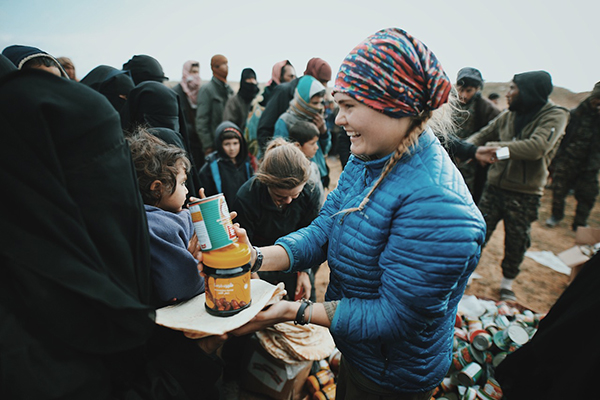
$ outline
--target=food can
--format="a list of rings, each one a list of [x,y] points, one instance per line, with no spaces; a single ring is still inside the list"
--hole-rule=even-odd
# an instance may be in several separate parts
[[[471,332],[470,337],[470,341],[473,347],[478,350],[482,351],[486,350],[490,348],[492,344],[492,336],[487,331],[483,330],[479,330]]]
[[[478,394],[480,398],[484,399],[497,400],[501,400],[503,396],[503,393],[499,384],[495,379],[490,377],[484,385],[478,390]]]
[[[471,362],[464,367],[459,373],[458,371],[457,377],[458,381],[463,385],[469,387],[475,385],[482,374],[482,367],[475,362]]]
[[[224,195],[222,193],[212,196],[190,203],[189,207],[201,250],[208,251],[220,249],[237,242],[237,236],[235,233],[229,210]]]
[[[335,400],[336,392],[336,384],[334,383],[330,383],[319,391],[315,392],[313,395],[313,400]]]
[[[477,398],[477,390],[473,389],[475,388],[468,387],[465,392],[463,396],[462,395],[462,400],[476,400]]]
[[[203,254],[204,273],[206,274],[205,283],[205,308],[209,314],[222,317],[227,317],[236,314],[251,305],[250,262],[251,256],[250,248],[245,244],[235,243],[225,248],[211,251]]]
[[[334,375],[332,371],[327,369],[323,369],[312,375],[310,375],[305,382],[305,386],[311,394],[313,394],[318,391],[323,389],[326,386],[334,382]]]
[[[504,351],[502,351],[494,355],[492,362],[493,367],[495,368],[507,357],[508,353]]]

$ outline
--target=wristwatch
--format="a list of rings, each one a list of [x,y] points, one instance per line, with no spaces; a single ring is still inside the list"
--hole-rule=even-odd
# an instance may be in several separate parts
[[[261,268],[263,261],[263,254],[258,247],[254,246],[253,247],[256,252],[256,259],[252,267],[251,268],[251,272],[253,273],[257,272]]]

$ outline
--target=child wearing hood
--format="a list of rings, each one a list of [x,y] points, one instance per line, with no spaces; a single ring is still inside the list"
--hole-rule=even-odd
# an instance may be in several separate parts
[[[200,170],[200,182],[204,190],[206,196],[211,196],[219,193],[223,193],[228,204],[232,204],[235,198],[237,192],[242,185],[253,176],[256,168],[256,162],[253,156],[249,154],[246,142],[238,126],[232,122],[228,121],[224,121],[217,128],[215,134],[215,146],[216,150],[207,157],[206,162]]]

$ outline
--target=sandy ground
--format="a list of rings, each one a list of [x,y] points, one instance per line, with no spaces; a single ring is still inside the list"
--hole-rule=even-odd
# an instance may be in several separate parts
[[[530,258],[526,257],[521,267],[521,272],[513,286],[519,304],[534,311],[542,313],[547,312],[568,285],[569,277],[540,264]],[[543,222],[550,216],[551,196],[551,191],[546,189],[539,212],[539,219],[532,224],[532,245],[529,251],[551,251],[556,254],[573,246],[576,234],[571,230],[572,217],[574,213],[575,202],[572,196],[568,196],[565,220],[553,228],[547,228]],[[483,252],[478,266],[475,271],[481,278],[473,279],[465,293],[478,297],[499,300],[499,284],[502,277],[500,265],[504,252],[504,229],[502,223],[500,223]],[[317,299],[322,301],[329,277],[329,269],[325,263],[320,268],[316,278],[317,292]],[[336,157],[330,156],[327,161],[330,168],[333,188],[341,172],[341,164]],[[592,227],[600,227],[600,207],[597,202],[588,223]]]

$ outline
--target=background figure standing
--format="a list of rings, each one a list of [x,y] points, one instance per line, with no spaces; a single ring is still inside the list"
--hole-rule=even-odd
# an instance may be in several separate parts
[[[319,169],[322,183],[324,188],[327,188],[329,183],[329,167],[327,166],[325,157],[331,147],[331,135],[327,128],[324,118],[324,110],[323,101],[326,89],[318,80],[308,74],[299,79],[293,99],[289,104],[288,110],[279,117],[275,125],[274,137],[280,137],[289,138],[289,132],[293,125],[299,121],[308,121],[314,123],[320,134],[317,151],[313,158]]]
[[[80,82],[86,85],[104,95],[113,106],[117,112],[121,112],[127,100],[129,94],[135,85],[130,75],[127,71],[119,70],[110,66],[104,65],[100,65],[89,72]]]
[[[274,65],[272,69],[272,73],[271,78],[268,82],[262,94],[262,99],[260,103],[259,103],[262,107],[266,107],[273,91],[278,84],[289,82],[296,78],[296,73],[295,69],[289,60],[282,60]]]
[[[467,139],[470,144],[491,146],[508,147],[510,155],[509,159],[494,162],[489,168],[486,185],[479,206],[487,224],[486,243],[493,233],[499,221],[504,220],[505,238],[505,254],[501,265],[503,277],[500,287],[500,300],[516,301],[516,297],[511,285],[517,276],[526,251],[531,243],[531,223],[537,219],[540,202],[548,175],[548,167],[556,150],[557,144],[563,136],[568,117],[568,111],[562,107],[557,106],[548,99],[553,87],[550,74],[544,71],[533,71],[514,75],[506,96],[510,111],[502,114],[481,130]]]
[[[591,95],[570,113],[571,117],[564,137],[550,167],[552,180],[551,185],[553,196],[551,217],[546,220],[546,225],[553,228],[564,218],[565,200],[570,190],[574,188],[574,195],[577,202],[575,216],[571,227],[575,232],[578,226],[585,226],[599,192],[598,175],[600,168],[600,81],[594,87]]]
[[[79,81],[76,76],[76,72],[74,64],[70,58],[66,57],[58,57],[57,60],[63,68],[67,74],[70,79],[74,81]]]
[[[58,76],[68,78],[67,74],[58,61],[51,55],[35,47],[18,45],[13,45],[5,48],[2,53],[6,57],[20,70],[33,69],[40,69]]]
[[[465,67],[460,70],[457,75],[456,87],[459,101],[455,113],[455,117],[458,127],[454,135],[461,139],[465,139],[481,129],[497,116],[501,112],[498,108],[482,96],[481,92],[484,82],[480,71],[471,67]],[[461,173],[467,184],[476,204],[478,204],[486,181],[487,171],[488,167],[480,164],[476,162],[472,162],[468,159],[461,159],[455,154],[451,154],[456,162]]]
[[[293,98],[300,78],[295,78],[289,82],[278,85],[273,92],[271,98],[266,106],[258,123],[257,132],[257,136],[259,148],[259,157],[266,144],[274,135],[275,125],[279,117],[289,109],[290,102]],[[308,61],[304,75],[309,75],[315,78],[325,87],[327,87],[327,82],[331,81],[332,71],[330,65],[325,61],[320,58],[315,57]]]
[[[164,74],[161,64],[154,58],[148,55],[136,55],[123,65],[122,69],[129,72],[136,86],[140,83],[146,81],[153,81],[161,83],[169,79]]]
[[[227,84],[228,68],[228,61],[225,56],[218,54],[211,57],[211,68],[213,76],[210,81],[202,86],[198,93],[198,107],[196,113],[196,132],[201,143],[205,154],[207,155],[214,151],[214,144],[216,128],[223,120],[223,110],[229,98],[233,93],[231,87]]]
[[[239,89],[236,95],[230,97],[225,106],[223,113],[223,121],[229,121],[234,123],[243,132],[245,131],[246,124],[251,108],[251,103],[257,95],[259,91],[257,79],[255,71],[249,67],[242,70]]]
[[[239,128],[233,123],[229,121],[223,121],[217,128],[215,142],[215,151],[206,157],[206,162],[200,170],[200,183],[207,197],[222,193],[229,205],[233,204],[236,195],[241,186],[253,176],[256,166],[253,158],[249,155],[246,143]]]
[[[199,90],[201,85],[200,72],[200,66],[198,61],[193,60],[189,60],[184,63],[182,70],[182,76],[181,81],[172,89],[178,94],[180,106],[184,116],[186,127],[189,137],[191,149],[198,168],[201,167],[204,154],[201,143],[196,134],[196,121],[197,99]]]

